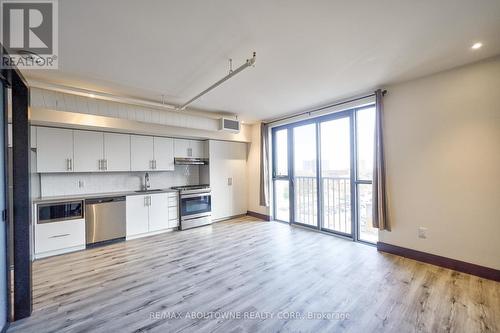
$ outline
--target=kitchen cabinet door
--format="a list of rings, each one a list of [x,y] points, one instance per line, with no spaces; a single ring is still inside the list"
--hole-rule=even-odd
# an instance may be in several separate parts
[[[131,150],[130,149],[131,157],[131,171],[149,171],[153,170],[152,165],[153,167],[154,153],[154,142],[153,137],[134,135],[130,136],[131,144],[130,142]]]
[[[148,204],[149,200],[147,195],[135,195],[131,196],[126,196],[126,236],[128,237],[146,233],[149,231],[149,208]]]
[[[105,171],[131,171],[130,135],[125,134],[109,133],[104,133],[104,163]]]
[[[192,154],[192,150],[190,147],[190,140],[184,139],[174,139],[174,156],[177,157],[184,158],[193,157]]]
[[[149,212],[149,231],[151,232],[169,228],[168,222],[169,220],[168,213],[168,194],[166,193],[157,194],[149,195],[150,199]]]
[[[64,172],[72,172],[73,156],[73,130],[65,129],[42,127],[38,127],[36,132],[37,152],[37,172],[41,173]]]
[[[103,150],[104,145],[103,140],[103,133],[101,132],[75,130],[73,131],[74,141],[74,172],[93,172],[104,171],[102,162],[104,154]]]
[[[189,146],[191,149],[193,158],[205,158],[205,143],[204,141],[194,140],[189,140]]]
[[[239,215],[247,213],[247,185],[246,164],[246,160],[233,160],[232,163],[232,172],[231,179],[232,177],[231,196],[231,205],[232,215]]]
[[[174,171],[174,143],[173,139],[169,138],[161,137],[154,137],[154,169],[160,171]]]
[[[212,218],[215,220],[227,218],[246,213],[247,209],[246,149],[246,143],[227,142],[210,140],[209,146],[210,162],[209,168],[210,176],[210,185],[212,192]]]
[[[209,168],[212,206],[212,219],[217,220],[229,217],[232,207],[230,188],[228,184],[228,177],[230,177],[229,152],[228,153],[229,142],[210,140],[209,144],[210,160]]]

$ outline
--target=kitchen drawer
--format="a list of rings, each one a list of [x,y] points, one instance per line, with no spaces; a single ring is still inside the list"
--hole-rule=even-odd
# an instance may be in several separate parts
[[[55,251],[55,254],[66,252],[61,250],[79,247],[77,248],[85,247],[85,220],[83,219],[40,224],[36,224],[35,229],[35,253],[37,257],[42,257],[38,254]]]
[[[173,206],[177,207],[178,205],[178,200],[177,196],[173,197],[168,197],[168,206],[171,207],[175,207]]]
[[[179,218],[178,217],[178,211],[177,207],[169,207],[168,214],[169,221],[170,220]]]

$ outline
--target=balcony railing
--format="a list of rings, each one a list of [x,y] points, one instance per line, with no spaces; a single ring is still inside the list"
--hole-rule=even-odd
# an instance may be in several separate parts
[[[323,227],[332,230],[347,233],[351,233],[351,197],[350,178],[344,177],[322,177],[323,207]],[[317,186],[316,177],[294,177],[295,193],[295,220],[300,223],[317,226]]]

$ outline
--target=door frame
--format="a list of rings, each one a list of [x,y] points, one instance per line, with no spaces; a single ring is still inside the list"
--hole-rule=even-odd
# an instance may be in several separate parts
[[[374,102],[361,106],[312,118],[276,126],[271,128],[272,156],[272,164],[271,169],[273,192],[273,205],[272,210],[273,216],[273,220],[291,225],[296,225],[307,228],[372,245],[370,242],[364,241],[359,238],[358,193],[358,184],[371,184],[371,181],[363,180],[358,179],[357,165],[358,163],[357,130],[356,126],[357,122],[356,116],[358,111],[374,107]],[[351,233],[349,234],[325,228],[323,218],[323,201],[321,175],[321,123],[326,121],[337,120],[335,119],[348,118],[350,131],[349,135],[350,139],[350,178],[351,222]],[[295,221],[294,207],[295,199],[294,185],[293,177],[294,173],[293,160],[293,128],[300,126],[311,124],[312,123],[316,124],[316,171],[317,193],[317,226],[312,226]],[[289,205],[290,209],[288,222],[276,219],[276,197],[275,180],[288,180],[289,188]],[[288,176],[276,176],[276,132],[282,130],[287,130],[287,148]]]
[[[7,227],[8,232],[13,234],[13,243],[7,242],[8,248],[13,248],[14,274],[14,280],[12,284],[9,273],[9,287],[13,284],[13,300],[11,304],[9,291],[9,314],[13,313],[13,317],[9,319],[15,321],[30,316],[32,311],[32,277],[31,244],[32,228],[31,219],[32,211],[31,207],[30,190],[30,112],[29,108],[30,92],[27,82],[19,70],[15,68],[0,68],[0,77],[11,90],[12,121],[12,157],[13,173],[12,182],[13,190],[12,198],[6,197],[13,202],[13,211],[7,211],[7,215],[12,215],[12,226]],[[1,43],[0,46],[0,54],[1,58],[10,56]],[[10,267],[11,262],[7,261],[7,271]],[[4,155],[4,163],[8,162]],[[3,112],[8,113],[8,108]]]

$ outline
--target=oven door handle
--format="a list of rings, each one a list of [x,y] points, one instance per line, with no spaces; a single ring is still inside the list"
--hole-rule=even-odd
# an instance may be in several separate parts
[[[185,194],[185,195],[183,194],[181,195],[181,199],[188,198],[193,198],[200,197],[209,196],[212,194],[204,192],[206,193],[189,194]]]

